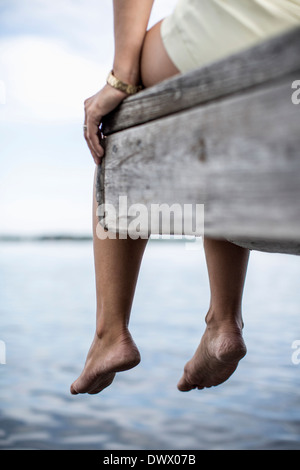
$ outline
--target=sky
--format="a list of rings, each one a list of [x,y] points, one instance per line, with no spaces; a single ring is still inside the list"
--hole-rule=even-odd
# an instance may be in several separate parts
[[[111,68],[114,53],[112,0],[0,0],[0,235],[33,235],[58,234],[91,235],[93,177],[95,167],[82,134],[84,99],[94,94],[104,85],[108,72]],[[149,27],[171,12],[177,0],[156,0],[149,23]]]

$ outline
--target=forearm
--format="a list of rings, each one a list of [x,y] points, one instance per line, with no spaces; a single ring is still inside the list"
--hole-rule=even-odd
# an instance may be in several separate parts
[[[137,84],[140,79],[140,57],[144,39],[154,0],[113,0],[114,16],[114,27],[115,51],[113,65],[113,69],[116,76],[123,81],[133,84]]]

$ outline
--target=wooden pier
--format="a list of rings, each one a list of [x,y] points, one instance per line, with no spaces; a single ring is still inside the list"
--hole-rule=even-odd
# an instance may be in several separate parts
[[[297,102],[297,80],[300,86],[300,27],[283,35],[278,36],[249,49],[185,74],[180,74],[126,99],[117,110],[106,117],[102,130],[106,136],[106,154],[98,171],[97,199],[99,204],[111,204],[118,208],[119,195],[127,195],[128,205],[143,204],[150,209],[151,204],[204,204],[204,232],[206,236],[225,238],[243,246],[264,251],[300,254],[300,106]],[[112,221],[107,228],[116,231],[122,222],[118,220],[116,227]]]

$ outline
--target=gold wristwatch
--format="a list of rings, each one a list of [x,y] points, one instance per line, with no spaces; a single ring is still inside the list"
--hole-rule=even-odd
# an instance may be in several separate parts
[[[132,95],[143,89],[143,85],[134,85],[128,84],[118,79],[118,78],[114,76],[113,71],[110,71],[110,72],[107,78],[107,84],[108,84],[114,88],[124,92],[129,95]]]

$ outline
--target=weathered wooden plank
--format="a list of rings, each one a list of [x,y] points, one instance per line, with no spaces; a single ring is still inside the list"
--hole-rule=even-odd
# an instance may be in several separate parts
[[[265,252],[270,253],[278,253],[296,255],[300,256],[300,242],[295,240],[287,241],[275,241],[271,239],[246,239],[242,240],[232,239],[230,241],[237,245],[252,250]]]
[[[174,113],[230,94],[240,92],[249,88],[283,76],[300,69],[300,27],[295,30],[271,39],[245,51],[242,51],[224,59],[183,75],[176,76],[126,99],[120,107],[106,118],[103,125],[103,133],[108,134]]]
[[[246,241],[265,240],[287,247],[296,247],[300,239],[300,117],[299,108],[291,102],[291,84],[300,74],[292,74],[282,79],[272,82],[237,96],[233,96],[188,110],[111,135],[107,138],[106,155],[102,168],[104,172],[104,202],[118,207],[118,195],[126,195],[128,205],[144,203],[148,208],[154,203],[205,204],[205,235]],[[127,230],[123,220],[118,220],[120,232]],[[117,230],[116,226],[108,225],[109,230]],[[103,200],[98,192],[99,204]]]

